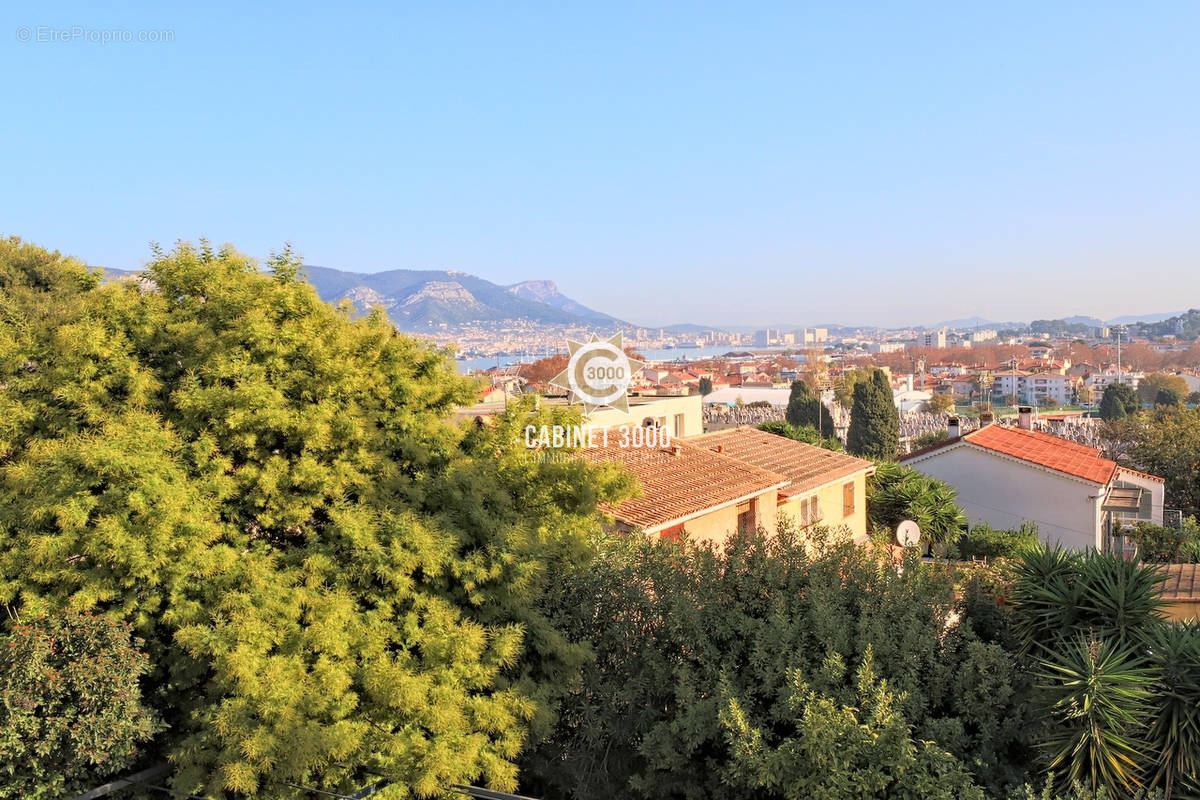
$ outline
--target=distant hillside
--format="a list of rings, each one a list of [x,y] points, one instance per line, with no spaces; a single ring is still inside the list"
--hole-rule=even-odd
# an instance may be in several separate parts
[[[1174,312],[1160,312],[1137,315],[1126,315],[1107,320],[1105,324],[1110,325],[1127,325],[1139,323],[1155,323],[1164,321],[1172,318],[1184,316],[1186,312],[1180,311]]]
[[[444,324],[450,327],[471,323],[519,319],[544,324],[574,324],[613,327],[630,325],[607,314],[595,311],[561,294],[553,281],[541,280],[502,286],[460,271],[424,270],[393,270],[376,273],[359,273],[317,266],[306,265],[302,271],[324,301],[335,303],[347,298],[362,312],[381,305],[399,329],[411,331],[424,331]],[[108,279],[128,279],[135,271],[106,268]]]
[[[1142,335],[1155,337],[1173,335],[1183,340],[1194,341],[1200,337],[1200,309],[1193,309],[1176,315],[1151,322],[1130,325],[1131,330]]]
[[[703,325],[691,323],[680,323],[661,327],[664,332],[675,335],[684,335],[699,334],[708,331],[721,331],[721,329]]]
[[[303,271],[325,301],[337,302],[347,297],[363,310],[371,306],[382,306],[400,329],[419,331],[445,324],[449,326],[509,319],[522,319],[545,324],[625,325],[614,317],[593,310],[561,294],[552,281],[529,281],[508,286],[502,286],[461,271],[421,270],[392,270],[376,273],[358,273],[317,266],[306,266]]]

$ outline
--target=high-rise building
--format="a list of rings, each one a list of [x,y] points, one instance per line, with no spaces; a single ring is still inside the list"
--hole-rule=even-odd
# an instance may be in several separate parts
[[[754,346],[759,347],[766,347],[774,345],[779,342],[779,331],[775,329],[757,330],[754,335]]]
[[[924,332],[920,340],[923,347],[943,349],[947,347],[947,329],[943,327],[938,329]]]

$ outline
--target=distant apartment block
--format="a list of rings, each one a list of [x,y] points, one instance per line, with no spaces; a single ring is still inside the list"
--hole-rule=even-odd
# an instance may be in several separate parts
[[[992,341],[997,339],[998,335],[997,331],[993,329],[985,329],[971,332],[969,339],[970,343],[977,344]]]
[[[1086,384],[1094,393],[1101,392],[1110,384],[1119,382],[1128,385],[1136,390],[1145,373],[1139,372],[1123,371],[1119,374],[1114,371],[1109,372],[1094,372],[1085,379]]]
[[[947,329],[943,327],[938,329],[924,332],[918,340],[921,347],[944,349],[947,347]]]
[[[873,342],[867,345],[868,352],[874,354],[881,354],[901,352],[907,348],[905,342]]]
[[[1007,398],[1016,397],[1018,403],[1029,405],[1042,405],[1047,400],[1052,400],[1061,405],[1073,401],[1075,380],[1067,375],[1043,372],[1007,371],[993,373],[992,396],[996,401],[1002,402]]]
[[[780,331],[777,329],[767,329],[755,331],[753,344],[757,347],[769,347],[780,343]]]

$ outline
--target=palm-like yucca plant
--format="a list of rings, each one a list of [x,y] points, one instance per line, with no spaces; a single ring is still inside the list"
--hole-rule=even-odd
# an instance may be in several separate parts
[[[1164,577],[1160,571],[1138,560],[1128,560],[1114,555],[1093,553],[1086,556],[1054,546],[1033,548],[1021,554],[1016,566],[1013,588],[1017,630],[1027,646],[1045,652],[1057,650],[1064,640],[1085,634],[1113,640],[1118,647],[1125,648],[1144,642],[1157,628],[1162,615],[1158,585]]]
[[[1082,591],[1080,614],[1097,636],[1113,641],[1122,648],[1144,644],[1157,630],[1162,617],[1162,603],[1158,586],[1166,577],[1161,571],[1136,559],[1129,560],[1110,554],[1091,554],[1078,563],[1078,581]]]
[[[1167,799],[1200,797],[1200,627],[1196,623],[1161,625],[1149,643],[1150,657],[1158,672],[1158,684],[1154,695],[1155,717],[1149,732],[1150,744],[1157,757],[1152,785],[1162,789]]]
[[[1090,637],[1078,637],[1062,644],[1056,653],[1042,659],[1039,676],[1050,700],[1048,709],[1052,724],[1042,743],[1048,758],[1048,769],[1062,779],[1065,785],[1078,782],[1094,791],[1103,787],[1129,794],[1143,784],[1148,747],[1141,734],[1150,719],[1150,701],[1154,680],[1153,667],[1139,654]]]
[[[1056,546],[1033,548],[1021,554],[1017,561],[1012,586],[1015,628],[1027,649],[1052,650],[1055,643],[1064,636],[1076,633],[1082,596],[1082,591],[1077,578],[1079,565],[1082,559],[1077,553]]]

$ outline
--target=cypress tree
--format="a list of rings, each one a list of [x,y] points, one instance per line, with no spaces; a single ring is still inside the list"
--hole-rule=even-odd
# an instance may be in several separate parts
[[[1106,387],[1100,403],[1099,412],[1100,417],[1105,420],[1121,419],[1141,410],[1141,402],[1133,388],[1123,383],[1111,383]]]
[[[821,401],[818,395],[814,394],[805,381],[798,379],[792,382],[785,418],[789,424],[799,427],[809,427],[828,437],[835,435],[834,422],[828,409]]]
[[[881,370],[874,370],[870,380],[856,383],[854,390],[854,402],[847,437],[847,450],[854,455],[879,461],[891,461],[897,458],[899,446],[899,416],[894,404],[892,392],[885,373]]]

